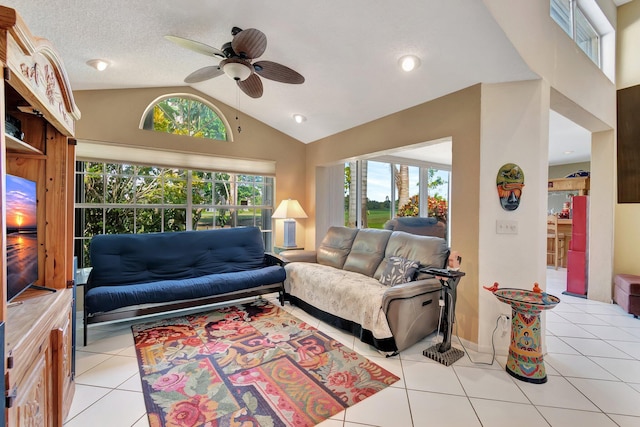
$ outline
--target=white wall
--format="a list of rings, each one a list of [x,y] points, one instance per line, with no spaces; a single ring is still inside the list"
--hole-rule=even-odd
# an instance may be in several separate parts
[[[344,224],[344,163],[331,166],[318,166],[316,169],[316,180],[322,184],[317,186],[316,195],[316,206],[322,207],[315,212],[322,212],[316,216],[315,230],[316,232],[315,245],[304,248],[310,250],[315,250],[322,241],[330,226],[343,226]]]
[[[591,198],[598,210],[592,217],[602,223],[591,239],[592,253],[604,254],[610,246],[613,224],[612,216],[605,218],[612,207],[611,195],[614,161],[613,132],[616,122],[615,86],[588,58],[550,17],[548,1],[483,0],[493,17],[531,69],[540,76],[540,80],[499,84],[480,84],[480,106],[476,105],[475,86],[316,142],[307,147],[307,166],[308,194],[317,194],[315,166],[400,146],[449,136],[453,136],[452,246],[463,254],[466,275],[458,290],[457,325],[460,336],[477,345],[482,352],[491,351],[491,335],[498,313],[510,313],[510,308],[481,287],[498,281],[502,287],[531,288],[536,281],[546,289],[546,225],[549,113],[551,108],[598,135],[593,137],[603,161],[592,164],[592,175],[602,180]],[[521,166],[525,174],[525,185],[521,207],[513,212],[503,211],[499,203],[495,181],[498,170],[503,164],[512,162]],[[496,235],[496,219],[518,221],[518,235]],[[605,260],[597,273],[600,289],[592,290],[598,294],[610,287],[611,268]],[[495,347],[506,349],[506,336]],[[322,215],[322,207],[318,206],[317,214]]]
[[[622,6],[618,9],[618,21],[617,44],[618,56],[617,54],[616,80],[618,89],[622,89],[634,86],[640,84],[640,55],[638,55],[638,47],[640,43],[640,2],[636,1],[632,1]]]
[[[589,238],[589,284],[588,297],[604,301],[611,300],[611,281],[613,274],[612,252],[614,247],[612,237],[614,233],[615,148],[614,139],[616,124],[616,86],[564,32],[550,16],[548,1],[513,2],[508,0],[483,0],[490,11],[525,61],[550,87],[550,107],[592,133],[591,183],[589,217],[591,222]],[[617,20],[610,0],[597,0],[611,26],[615,29]],[[544,224],[540,224],[540,233],[544,230]]]
[[[546,235],[539,231],[545,228],[547,196],[549,100],[549,87],[541,80],[525,82],[482,85],[480,184],[480,218],[479,277],[480,286],[490,286],[497,281],[502,288],[532,289],[534,282],[538,282],[542,288],[546,288]],[[501,166],[507,163],[514,163],[520,166],[524,174],[524,186],[519,208],[514,211],[505,211],[500,205],[496,188],[496,177]],[[492,333],[498,315],[502,313],[512,315],[510,306],[500,302],[488,291],[481,289],[479,293],[479,317],[478,350],[490,353]],[[496,220],[517,221],[518,234],[496,234]],[[507,351],[509,336],[496,335],[496,348]]]
[[[485,4],[516,49],[531,69],[545,80],[557,91],[581,109],[598,119],[609,129],[615,128],[616,120],[616,102],[615,85],[587,56],[550,16],[550,4],[548,0],[530,1],[496,0],[483,0]],[[614,29],[616,24],[608,7],[606,15]],[[606,128],[596,129],[585,124],[578,123],[584,127],[595,132]],[[611,0],[599,0],[599,3],[611,3]],[[569,115],[554,109],[573,120]]]
[[[588,275],[587,298],[609,303],[612,301],[612,280],[613,276],[615,209],[616,194],[615,167],[616,161],[614,131],[592,133],[591,153],[592,153],[589,203],[588,246]]]

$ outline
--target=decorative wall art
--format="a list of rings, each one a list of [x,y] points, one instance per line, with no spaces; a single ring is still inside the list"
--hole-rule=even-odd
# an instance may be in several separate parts
[[[524,185],[524,174],[521,168],[517,165],[512,163],[505,164],[499,169],[496,180],[498,194],[501,205],[504,210],[511,211],[515,210],[518,208]]]

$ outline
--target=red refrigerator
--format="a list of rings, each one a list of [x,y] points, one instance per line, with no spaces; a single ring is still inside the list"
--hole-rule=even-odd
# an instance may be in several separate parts
[[[588,277],[587,273],[588,265],[588,196],[574,196],[572,203],[572,232],[571,239],[567,256],[567,289],[565,294],[582,297],[586,297],[587,293]]]

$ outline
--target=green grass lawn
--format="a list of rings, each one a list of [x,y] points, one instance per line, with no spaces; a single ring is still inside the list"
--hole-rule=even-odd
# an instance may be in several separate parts
[[[368,210],[367,226],[370,228],[377,228],[382,229],[385,222],[391,219],[390,212],[389,210],[383,210]]]
[[[367,218],[368,222],[367,227],[372,228],[382,229],[385,222],[390,219],[390,214],[389,210],[383,209],[379,209],[377,210],[367,210],[368,214]],[[214,213],[209,211],[203,211],[198,228],[204,228],[204,226],[212,224]],[[248,220],[252,220],[254,214],[246,214],[238,213],[238,223],[243,224]],[[345,213],[345,224],[347,223],[348,217],[348,213]],[[248,217],[243,221],[243,216]]]
[[[390,215],[390,211],[386,209],[380,209],[376,210],[368,210],[367,221],[367,228],[373,228],[382,229],[384,224],[387,220],[391,219]],[[348,212],[345,212],[345,224],[347,224],[348,218]]]
[[[202,212],[201,217],[198,223],[198,229],[204,229],[211,228],[214,221],[214,212],[206,210]],[[253,212],[243,212],[241,211],[237,213],[237,226],[253,225]],[[229,217],[229,223],[226,225],[231,225],[231,221]],[[219,227],[219,223],[215,225]]]

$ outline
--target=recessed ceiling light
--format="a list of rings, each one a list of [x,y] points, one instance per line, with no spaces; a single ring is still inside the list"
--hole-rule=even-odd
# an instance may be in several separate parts
[[[566,150],[568,151],[564,151],[563,154],[567,155],[570,154],[571,154],[575,151],[571,150]]]
[[[306,117],[300,114],[294,114],[293,117],[297,124],[298,123],[302,123],[302,122],[306,121]]]
[[[87,65],[91,66],[99,71],[104,71],[111,64],[107,61],[102,59],[93,59],[88,61],[87,60]]]
[[[419,67],[420,63],[420,59],[417,56],[413,55],[408,55],[401,57],[399,60],[399,64],[403,71],[409,72]]]

